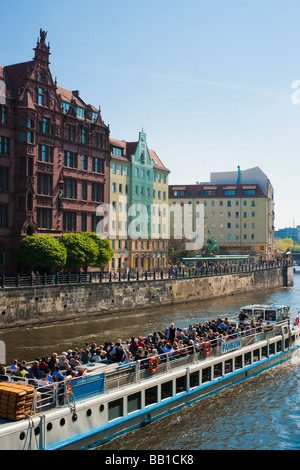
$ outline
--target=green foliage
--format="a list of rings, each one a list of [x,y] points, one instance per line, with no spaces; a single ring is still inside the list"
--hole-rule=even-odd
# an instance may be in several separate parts
[[[84,234],[80,233],[66,233],[60,237],[60,243],[66,248],[67,254],[66,266],[70,267],[73,266],[82,266],[84,267],[91,266],[95,263],[97,256],[98,252],[98,248],[95,242],[89,237]]]
[[[84,233],[67,233],[57,238],[50,235],[39,235],[35,234],[24,238],[15,254],[19,263],[25,267],[46,268],[67,266],[68,268],[77,266],[86,267],[101,267],[107,264],[113,256],[115,252],[111,249],[109,240],[100,237],[95,233],[82,232]]]
[[[273,246],[273,248],[275,251],[284,252],[291,250],[293,247],[293,240],[290,238],[287,238],[283,239],[275,239]]]
[[[67,252],[65,247],[61,245],[57,238],[47,235],[39,235],[33,234],[22,239],[20,246],[16,251],[16,258],[20,264],[26,267],[40,267],[44,268],[55,267],[60,267],[65,265],[67,257]]]
[[[86,236],[90,239],[97,245],[97,251],[98,249],[97,255],[95,261],[89,266],[96,267],[101,267],[107,264],[114,255],[114,252],[111,247],[109,240],[95,233],[86,232],[82,234]]]

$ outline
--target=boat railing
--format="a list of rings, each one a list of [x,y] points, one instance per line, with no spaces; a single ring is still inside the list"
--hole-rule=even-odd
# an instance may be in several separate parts
[[[224,348],[224,345],[229,345],[235,343],[233,349],[239,349],[263,340],[268,340],[282,333],[282,326],[288,322],[284,320],[275,324],[266,324],[258,328],[254,328],[237,335],[229,337],[225,340],[217,340],[207,341],[189,346],[179,350],[175,350],[143,359],[127,364],[122,364],[113,371],[106,373],[106,382],[108,391],[119,388],[123,386],[144,381],[154,377],[159,374],[164,374],[208,359],[214,357],[222,356],[228,352],[232,351],[232,347]],[[154,357],[157,357],[157,364],[153,367]]]
[[[219,340],[206,341],[187,346],[176,350],[172,348],[168,352],[127,363],[117,363],[102,367],[94,372],[87,373],[81,378],[70,379],[69,377],[40,387],[37,380],[8,375],[0,377],[0,381],[6,380],[10,382],[21,382],[35,387],[35,395],[32,408],[32,415],[58,406],[75,403],[77,399],[82,399],[104,393],[130,385],[146,381],[157,376],[188,367],[199,362],[225,355],[229,352],[243,348],[263,340],[268,340],[282,334],[284,325],[289,325],[287,320],[276,323],[267,324],[225,338],[220,336]],[[79,394],[76,394],[76,385],[83,384]]]

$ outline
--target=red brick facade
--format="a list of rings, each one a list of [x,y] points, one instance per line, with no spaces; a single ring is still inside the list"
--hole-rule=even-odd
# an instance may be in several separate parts
[[[0,273],[15,274],[18,268],[14,253],[22,237],[33,233],[59,235],[65,232],[95,231],[96,211],[99,203],[108,203],[109,156],[109,127],[103,122],[100,110],[84,102],[77,91],[71,91],[58,87],[51,74],[49,66],[50,47],[46,43],[46,33],[41,30],[32,61],[4,67],[0,67]]]

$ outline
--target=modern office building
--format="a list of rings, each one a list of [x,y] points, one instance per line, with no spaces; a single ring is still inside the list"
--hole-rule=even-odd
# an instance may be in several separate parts
[[[162,162],[154,151],[148,148],[145,131],[141,131],[137,142],[127,142],[110,138],[111,157],[110,162],[110,179],[109,200],[114,212],[110,220],[110,237],[115,254],[110,264],[110,269],[115,271],[131,269],[142,271],[159,268],[167,266],[168,252],[168,228],[164,219],[164,215],[167,211],[168,205],[168,179],[169,171]]]
[[[204,241],[215,238],[222,252],[244,254],[242,253],[261,255],[265,260],[270,257],[274,234],[274,198],[272,185],[267,177],[259,167],[241,171],[239,167],[237,172],[212,173],[209,183],[199,183],[192,185],[169,185],[169,204],[171,208],[174,204],[187,205],[190,210],[195,225],[196,216],[200,211],[200,205],[204,205]]]
[[[65,232],[95,231],[97,219],[96,211],[99,204],[108,202],[109,154],[110,156],[109,128],[102,119],[100,109],[86,103],[81,97],[79,91],[71,91],[60,87],[52,77],[49,64],[50,48],[46,43],[47,32],[40,30],[40,36],[34,49],[34,58],[27,62],[0,67],[0,260],[0,273],[15,273],[18,267],[14,255],[22,237],[34,233],[58,236]]]

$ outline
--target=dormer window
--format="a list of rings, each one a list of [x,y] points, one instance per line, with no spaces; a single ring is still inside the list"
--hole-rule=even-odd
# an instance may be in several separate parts
[[[63,101],[61,101],[61,108],[64,113],[68,113],[70,109],[71,105],[70,103]]]
[[[122,157],[123,156],[122,153],[122,149],[117,147],[113,147],[113,155]]]
[[[82,118],[83,120],[84,116],[84,108],[80,107],[77,107],[77,116],[78,118]]]

